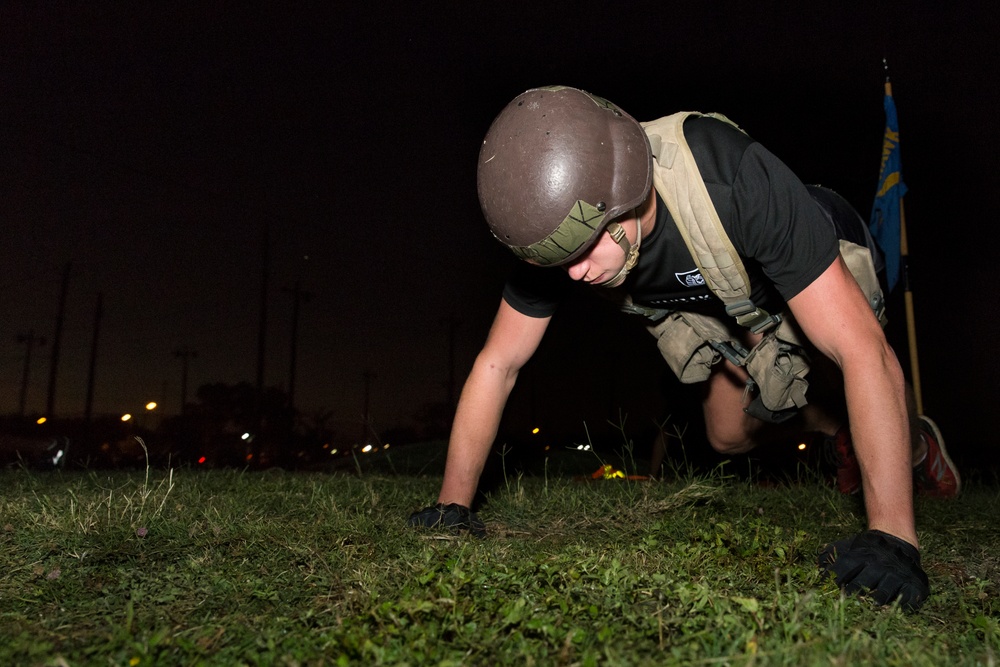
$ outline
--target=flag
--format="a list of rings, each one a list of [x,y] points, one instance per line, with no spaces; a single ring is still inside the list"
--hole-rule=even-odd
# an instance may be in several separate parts
[[[886,274],[889,291],[893,289],[899,279],[901,248],[901,201],[907,190],[901,175],[901,166],[898,123],[895,104],[887,82],[884,103],[886,121],[883,144],[880,175],[869,226],[871,232],[885,256]]]

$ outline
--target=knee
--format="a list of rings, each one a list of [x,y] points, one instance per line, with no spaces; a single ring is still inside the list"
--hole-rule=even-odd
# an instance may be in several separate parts
[[[708,441],[711,447],[720,454],[729,455],[742,454],[751,451],[757,444],[748,432],[742,431],[734,431],[724,432],[720,430],[709,427],[708,432]]]

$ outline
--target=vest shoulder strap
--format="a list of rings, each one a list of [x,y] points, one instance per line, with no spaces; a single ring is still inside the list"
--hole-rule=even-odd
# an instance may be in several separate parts
[[[770,329],[781,317],[768,314],[755,306],[750,299],[750,282],[744,266],[725,230],[710,197],[683,132],[683,121],[691,115],[707,116],[738,126],[721,114],[704,114],[697,112],[681,112],[642,124],[649,139],[653,155],[653,176],[654,186],[666,205],[707,285],[725,304],[727,313],[736,318],[738,323],[751,329],[756,333]]]

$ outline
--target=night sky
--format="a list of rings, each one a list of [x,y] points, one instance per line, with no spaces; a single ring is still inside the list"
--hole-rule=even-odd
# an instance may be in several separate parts
[[[296,404],[304,411],[330,410],[341,420],[361,418],[366,372],[371,372],[371,414],[377,428],[405,424],[422,405],[447,398],[450,317],[458,318],[454,365],[463,380],[488,329],[511,258],[489,235],[475,199],[475,164],[481,138],[503,105],[526,88],[557,83],[581,87],[613,100],[642,121],[684,109],[723,112],[790,165],[802,179],[838,189],[868,218],[877,179],[881,149],[883,58],[887,59],[898,109],[925,407],[938,420],[958,458],[997,457],[998,442],[986,417],[995,410],[1000,364],[992,347],[998,322],[993,253],[998,244],[993,173],[1000,135],[996,121],[997,10],[989,3],[849,3],[853,9],[782,3],[570,3],[438,3],[277,3],[264,10],[241,3],[134,3],[112,9],[105,3],[0,9],[0,299],[0,414],[17,411],[25,347],[15,338],[32,330],[50,343],[33,351],[28,409],[45,410],[51,346],[63,269],[71,263],[55,413],[82,413],[97,295],[104,294],[94,409],[98,414],[134,410],[149,400],[162,401],[167,414],[180,410],[181,362],[172,353],[183,345],[193,349],[188,394],[205,382],[256,382],[263,228],[270,228],[266,384],[287,388],[293,286],[310,294],[300,311]],[[647,334],[584,298],[569,305],[515,391],[508,419],[604,420],[605,413],[663,414],[672,386]]]

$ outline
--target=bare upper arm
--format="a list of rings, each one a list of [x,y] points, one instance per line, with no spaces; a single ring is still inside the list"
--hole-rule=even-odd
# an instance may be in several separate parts
[[[551,317],[539,318],[526,316],[515,309],[502,299],[499,308],[480,356],[480,358],[495,366],[504,368],[516,373],[533,355],[545,333]]]
[[[870,350],[886,345],[884,334],[880,325],[857,282],[848,269],[840,256],[815,280],[797,295],[788,301],[788,305],[797,322],[812,344],[842,367],[845,357]]]

